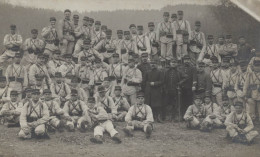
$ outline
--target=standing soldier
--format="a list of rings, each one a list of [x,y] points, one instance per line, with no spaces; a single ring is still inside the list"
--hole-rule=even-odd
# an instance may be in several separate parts
[[[64,76],[65,78],[65,82],[68,83],[69,83],[70,79],[70,77],[74,76],[75,74],[75,64],[72,59],[72,54],[64,54],[63,56],[64,60],[63,64],[59,67],[57,71],[60,72],[61,72],[63,78]]]
[[[0,57],[0,64],[4,63],[5,62],[9,59],[14,57],[16,52],[17,53],[20,49],[21,44],[22,46],[22,36],[16,33],[16,25],[11,25],[10,28],[10,34],[5,35],[3,44],[4,44],[6,50],[5,51]]]
[[[221,58],[219,54],[218,55],[217,46],[218,45],[214,44],[214,39],[213,35],[208,35],[207,40],[208,38],[208,42],[204,50],[203,48],[199,55],[198,60],[199,61],[201,61],[207,64],[210,63],[210,59],[214,56],[215,57],[217,57],[219,63],[221,62]]]
[[[44,78],[43,82],[49,89],[51,82],[51,80],[48,72],[47,67],[45,64],[45,60],[47,56],[43,54],[39,54],[37,58],[37,63],[32,65],[30,68],[29,73],[29,84],[32,85],[36,85],[36,75],[43,76]]]
[[[72,120],[68,120],[66,123],[66,125],[69,131],[75,131],[75,129],[74,127],[76,123],[77,128],[81,130],[81,131],[85,131],[86,126],[86,122],[89,122],[90,124],[90,118],[88,114],[88,106],[82,101],[78,99],[78,94],[77,90],[73,89],[71,91],[71,98],[65,104],[63,109],[65,113],[64,116],[68,117]]]
[[[74,28],[76,29],[79,25],[79,15],[75,14],[74,16],[73,14],[73,20]]]
[[[151,53],[151,50],[150,42],[149,38],[145,35],[143,33],[143,26],[137,26],[137,35],[133,38],[135,41],[137,46],[138,52],[137,54],[140,55],[143,53],[148,53],[149,57]]]
[[[152,61],[153,60],[159,61],[159,46],[160,46],[158,42],[156,42],[156,34],[154,22],[149,22],[148,24],[149,32],[146,33],[146,35],[149,39],[150,40],[151,52],[149,57]]]
[[[97,91],[97,87],[101,85],[106,77],[108,77],[107,71],[102,67],[102,61],[100,59],[96,59],[95,61],[95,65],[94,65],[95,67],[93,71],[94,83],[95,87],[95,91]]]
[[[41,95],[44,89],[48,89],[48,87],[44,81],[45,77],[46,76],[36,74],[35,77],[35,79],[36,83],[30,86],[34,89],[38,89],[40,92]]]
[[[226,119],[226,118],[231,112],[235,110],[233,104],[234,103],[230,104],[230,102],[228,96],[224,95],[222,97],[222,104],[223,105],[219,106],[220,112],[220,119],[222,123],[224,123]]]
[[[116,85],[121,83],[123,75],[123,71],[124,72],[126,67],[121,63],[120,64],[119,55],[118,53],[114,53],[113,56],[113,63],[109,65],[108,73],[109,73],[110,80],[112,81],[113,86],[117,86]]]
[[[176,46],[177,44],[176,51],[176,55],[178,60],[181,60],[183,56],[187,55],[188,54],[187,49],[187,45],[189,42],[191,38],[191,32],[190,23],[186,20],[183,19],[183,11],[178,11],[178,20],[176,20],[173,24],[176,30]]]
[[[149,62],[148,61],[148,53],[142,53],[141,58],[141,63],[137,65],[137,68],[141,71],[142,75],[142,78],[144,78],[144,76],[145,76],[147,72],[151,70],[151,66]],[[144,89],[145,85],[145,82],[142,82],[141,88],[142,86],[142,91],[146,90]]]
[[[220,49],[219,51],[219,55],[222,57],[220,58],[224,58],[226,56],[231,56],[233,58],[237,56],[238,52],[237,45],[232,43],[232,35],[228,35],[230,34],[226,35],[225,44],[223,45],[223,49]]]
[[[94,47],[100,42],[106,38],[106,35],[103,31],[102,33],[100,26],[101,28],[101,22],[99,21],[95,21],[95,27],[93,31],[92,29],[91,43],[92,47]],[[102,51],[101,49],[100,52]]]
[[[164,12],[163,16],[164,20],[164,22],[159,23],[157,27],[156,36],[157,39],[155,40],[158,42],[160,42],[161,50],[161,57],[164,59],[168,58],[172,59],[173,58],[172,47],[175,44],[176,40],[176,28],[169,20],[169,12]]]
[[[251,143],[254,138],[260,134],[258,132],[253,130],[254,126],[252,120],[250,116],[244,109],[244,105],[242,101],[238,100],[236,100],[234,104],[235,106],[235,111],[231,112],[232,113],[228,115],[225,121],[226,129],[228,133],[229,137],[231,137],[233,142]]]
[[[138,92],[140,84],[142,81],[142,74],[140,70],[135,67],[134,59],[130,59],[132,58],[128,59],[128,65],[124,72],[121,84],[122,90],[122,91],[124,95],[127,99],[130,104],[133,105],[136,103],[136,93]]]
[[[71,80],[69,86],[70,86],[70,90],[75,89],[77,90],[79,97],[80,100],[86,103],[87,103],[87,100],[89,96],[89,92],[88,91],[86,92],[82,86],[81,79],[76,76],[71,77]]]
[[[172,23],[177,20],[177,15],[178,14],[174,13],[172,14],[171,15],[171,21]]]
[[[202,33],[200,29],[201,27],[201,23],[200,21],[196,21],[195,24],[195,30],[193,31],[191,31],[191,37],[189,49],[191,50],[192,61],[195,63],[197,61],[199,54],[203,51],[205,51],[206,45],[206,41],[205,36],[203,32]]]
[[[9,65],[8,66],[6,70],[6,74],[5,74],[7,82],[7,83],[9,87],[10,88],[19,92],[19,100],[23,99],[22,98],[22,92],[25,87],[27,87],[28,83],[28,77],[26,69],[23,65],[19,64],[21,63],[22,55],[22,53],[16,53],[15,56],[14,60],[13,58],[14,63]]]
[[[152,107],[154,117],[158,122],[162,122],[162,118],[161,120],[162,114],[162,93],[162,89],[164,81],[164,77],[161,71],[157,68],[157,64],[156,62],[152,60],[150,63],[151,67],[151,70],[147,72],[143,78],[144,86],[145,100],[145,104],[147,104]]]
[[[8,88],[6,80],[6,77],[5,76],[1,76],[0,74],[0,111],[2,107],[3,107],[4,103],[8,102],[10,97],[9,93],[10,94],[11,93],[7,90],[10,90],[10,88]]]
[[[74,46],[75,41],[74,32],[74,25],[70,19],[71,13],[71,11],[67,9],[64,12],[64,14],[65,18],[59,21],[58,30],[58,36],[60,40],[60,46],[61,52],[62,54],[69,53],[67,54],[72,54]]]
[[[37,57],[38,54],[43,52],[45,45],[45,44],[41,39],[37,38],[38,34],[38,30],[36,29],[32,29],[31,31],[32,37],[25,40],[25,41],[23,45],[24,56],[22,62],[23,65],[26,66],[27,72],[28,72],[31,66],[32,65],[36,63]]]
[[[129,30],[131,34],[131,39],[134,39],[136,37],[137,33],[137,28],[135,24],[130,24],[129,29]]]
[[[144,103],[145,99],[144,97],[144,93],[140,92],[137,95],[137,103],[131,106],[126,116],[125,115],[125,120],[127,124],[128,125],[124,128],[124,132],[129,136],[133,136],[133,131],[136,129],[141,129],[145,132],[146,136],[146,138],[150,138],[151,134],[153,129],[152,124],[154,122],[152,110],[149,106]]]
[[[27,102],[23,107],[21,111],[20,119],[20,123],[21,129],[18,135],[19,137],[24,139],[28,139],[32,138],[32,135],[34,135],[38,137],[42,137],[47,134],[45,125],[48,123],[49,119],[49,113],[47,105],[39,99],[40,97],[40,92],[38,89],[34,89],[32,92],[32,102]]]
[[[240,36],[239,38],[238,51],[237,58],[239,61],[243,60],[247,60],[248,64],[249,62],[251,59],[251,58],[255,56],[255,49],[247,43],[246,44],[246,40],[244,36]]]
[[[21,109],[23,104],[20,101],[19,103],[18,95],[18,91],[12,90],[10,93],[10,101],[6,102],[3,106],[0,112],[0,115],[4,117],[4,121],[6,122],[7,126],[8,127],[15,126],[19,126],[19,118],[21,113]]]
[[[116,41],[117,49],[119,49],[122,41],[123,41],[123,30],[117,30],[117,37]],[[117,53],[118,53],[118,52],[117,51]]]
[[[44,39],[46,45],[45,46],[44,53],[50,55],[48,56],[52,56],[52,53],[55,51],[59,50],[59,46],[60,40],[59,42],[58,34],[56,28],[56,18],[54,17],[50,17],[50,26],[44,27],[41,34]]]

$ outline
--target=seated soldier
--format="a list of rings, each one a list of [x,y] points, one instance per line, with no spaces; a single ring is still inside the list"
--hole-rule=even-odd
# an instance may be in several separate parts
[[[0,115],[2,115],[7,125],[7,127],[18,126],[19,126],[19,117],[21,113],[22,103],[19,103],[18,98],[18,92],[14,90],[10,92],[10,98],[11,100],[5,103],[0,112]]]
[[[23,105],[27,103],[28,102],[33,101],[31,100],[32,96],[31,98],[31,93],[33,89],[29,87],[28,87],[26,88],[25,88],[23,92],[25,96],[21,101]]]
[[[78,91],[79,99],[84,102],[87,103],[87,100],[89,96],[86,91],[82,88],[82,84],[80,84],[81,80],[81,79],[76,76],[72,76],[71,79],[70,84],[69,82],[70,89],[76,89]]]
[[[7,91],[11,89],[9,88],[8,88],[6,80],[6,77],[4,76],[2,76],[2,71],[0,68],[0,110],[1,110],[4,104],[9,101],[10,98],[9,97],[10,92]]]
[[[110,81],[110,77],[105,77],[103,83],[102,84],[107,92],[106,93],[107,96],[113,97],[114,95],[114,85],[113,87]]]
[[[194,104],[189,106],[184,116],[184,119],[187,123],[187,128],[195,129],[200,128],[200,125],[202,121],[205,117],[205,108],[202,104],[201,96],[199,94],[194,96]]]
[[[231,112],[227,117],[225,121],[226,129],[228,133],[228,137],[229,135],[231,137],[233,142],[238,142],[250,144],[252,141],[258,134],[258,132],[253,130],[254,126],[251,118],[248,113],[244,110],[244,104],[242,100],[235,99],[237,100],[234,100],[235,111]]]
[[[113,118],[117,121],[124,121],[126,115],[130,107],[129,103],[128,102],[125,97],[122,96],[122,90],[121,86],[115,86],[115,91],[114,89],[115,96],[113,98],[114,104],[115,102],[115,106],[117,109],[117,113],[115,118]]]
[[[205,114],[206,118],[202,121],[200,130],[203,131],[210,131],[214,128],[212,127],[218,127],[218,128],[223,126],[223,124],[220,120],[219,106],[211,101],[211,95],[208,93],[206,93],[204,100]]]
[[[44,83],[44,77],[45,79],[44,75],[40,75],[36,74],[35,77],[35,85],[32,86],[33,89],[39,89],[39,90],[42,95],[43,90],[48,88],[46,85],[45,81]]]
[[[137,95],[137,104],[131,106],[128,112],[125,117],[125,122],[126,120],[127,125],[124,129],[124,133],[125,132],[127,136],[133,136],[133,133],[132,133],[134,129],[143,129],[146,134],[146,138],[150,138],[152,131],[152,123],[154,122],[152,110],[149,105],[144,104],[144,93],[140,92]]]
[[[110,120],[108,115],[104,108],[98,105],[96,105],[94,97],[89,97],[88,100],[88,107],[89,105],[88,113],[91,119],[91,123],[90,123],[94,129],[94,138],[91,138],[90,140],[95,143],[102,144],[103,142],[102,138],[105,131],[107,131],[115,142],[120,143],[121,143],[121,140],[118,133],[115,129],[111,120]]]
[[[86,122],[89,122],[90,120],[89,116],[88,115],[88,108],[86,104],[78,98],[78,91],[74,89],[72,89],[71,92],[71,97],[65,104],[63,109],[65,113],[63,114],[67,117],[70,117],[71,120],[67,120],[66,124],[65,125],[69,131],[75,131],[75,124],[77,124],[77,128],[81,131],[84,132],[86,128]]]
[[[18,135],[20,138],[27,139],[32,138],[32,135],[35,135],[37,137],[43,137],[46,135],[47,135],[45,124],[48,123],[49,119],[49,115],[48,108],[46,104],[40,100],[40,93],[39,89],[34,89],[32,92],[32,100],[31,102],[27,102],[23,107],[21,111],[20,119],[20,123],[21,129]]]
[[[220,111],[220,119],[222,122],[223,123],[225,122],[226,118],[231,112],[235,110],[234,106],[230,103],[228,96],[224,95],[222,97],[222,106],[221,104],[219,109],[220,109],[219,113]]]

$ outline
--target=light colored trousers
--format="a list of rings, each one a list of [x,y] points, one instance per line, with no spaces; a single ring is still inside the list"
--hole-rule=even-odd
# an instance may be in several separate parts
[[[108,120],[104,122],[99,124],[99,125],[94,128],[94,136],[103,136],[103,134],[106,130],[110,135],[112,137],[116,134],[118,133],[115,129],[112,123],[112,121]]]

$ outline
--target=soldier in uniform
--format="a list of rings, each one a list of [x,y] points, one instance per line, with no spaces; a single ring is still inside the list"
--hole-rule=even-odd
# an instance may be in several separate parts
[[[37,58],[37,63],[32,65],[30,68],[29,73],[29,81],[30,85],[36,85],[36,77],[35,79],[36,74],[44,77],[42,84],[43,82],[47,88],[49,88],[51,83],[51,80],[48,72],[47,67],[45,63],[46,55],[42,54],[39,54]]]
[[[40,94],[42,94],[44,89],[48,89],[48,87],[44,81],[45,77],[45,76],[37,74],[35,76],[35,82],[36,80],[35,84],[34,84],[30,86],[34,89],[38,89],[40,92]]]
[[[191,32],[190,23],[186,20],[183,19],[183,11],[178,11],[178,20],[174,21],[173,24],[176,30],[176,46],[177,44],[176,51],[176,55],[178,60],[181,60],[183,56],[187,55],[188,54],[187,49],[187,45],[191,39]]]
[[[87,100],[89,96],[89,91],[85,91],[83,87],[82,86],[81,79],[76,76],[72,76],[74,77],[71,77],[71,80],[69,86],[70,86],[70,90],[75,89],[78,91],[78,95],[80,100],[86,103],[87,103]]]
[[[252,46],[247,43],[245,38],[244,36],[240,36],[239,39],[238,49],[238,53],[236,59],[237,57],[238,61],[245,60],[247,60],[248,64],[249,62],[251,59],[251,58],[255,56],[255,50]]]
[[[95,61],[95,65],[94,65],[95,67],[93,71],[94,83],[95,87],[95,91],[98,91],[96,90],[99,85],[101,85],[104,80],[104,78],[108,77],[108,73],[107,72],[102,66],[102,61],[100,59],[96,59]]]
[[[101,28],[101,22],[99,21],[95,21],[95,27],[93,31],[92,29],[91,43],[92,47],[94,47],[100,42],[106,38],[106,35],[103,31],[102,33],[100,26]]]
[[[154,117],[158,122],[162,122],[162,118],[161,120],[162,114],[162,104],[163,100],[162,93],[162,89],[164,81],[164,77],[161,71],[157,68],[157,62],[152,60],[150,63],[151,66],[151,70],[147,72],[146,73],[143,78],[144,86],[145,100],[145,104],[147,104],[152,107]]]
[[[73,14],[73,20],[74,28],[77,28],[79,25],[79,15],[75,14],[74,16]]]
[[[78,99],[78,94],[77,90],[73,89],[71,91],[71,96],[70,100],[66,100],[68,101],[66,102],[63,109],[65,113],[64,112],[64,116],[69,117],[70,117],[71,120],[67,120],[66,124],[65,124],[68,130],[71,131],[75,131],[75,125],[76,123],[76,127],[81,131],[85,131],[85,130],[87,126],[86,124],[88,121],[89,125],[91,121],[89,116],[88,113],[88,106],[82,101]]]
[[[45,43],[45,46],[44,53],[49,55],[52,56],[52,53],[55,51],[59,50],[59,46],[60,40],[59,42],[58,34],[56,28],[56,18],[54,17],[50,17],[50,26],[44,27],[42,30],[41,34],[44,39]]]
[[[3,106],[0,112],[0,115],[3,116],[5,123],[6,121],[7,127],[15,126],[19,126],[19,117],[21,113],[21,109],[23,104],[20,101],[19,103],[18,94],[19,94],[18,91],[12,90],[10,93],[10,101],[6,102]]]
[[[248,95],[243,95],[243,91],[245,90],[243,90],[246,78],[248,77],[249,73],[247,70],[247,61],[240,61],[239,66],[240,64],[241,73],[240,71],[238,78],[237,76],[237,81],[236,79],[234,90],[235,88],[236,96],[239,98],[245,98],[246,100],[246,97],[243,97]]]
[[[128,64],[128,60],[129,56],[135,53],[138,53],[137,47],[135,41],[133,40],[131,40],[131,36],[129,31],[124,31],[124,38],[119,48],[120,59],[122,63],[126,65]]]
[[[131,106],[127,113],[126,117],[125,115],[125,120],[127,124],[123,131],[129,136],[133,136],[133,130],[140,129],[141,129],[145,132],[146,136],[146,138],[150,138],[151,134],[153,129],[152,124],[154,122],[152,110],[149,106],[144,103],[145,99],[144,97],[144,93],[140,92],[137,95],[137,103]]]
[[[123,71],[124,72],[126,67],[121,63],[120,62],[119,55],[118,53],[114,53],[113,56],[113,63],[109,65],[108,71],[110,79],[113,82],[111,82],[113,86],[115,86],[121,83],[123,75]]]
[[[0,57],[0,64],[4,63],[5,62],[9,59],[14,57],[17,52],[19,51],[22,44],[22,36],[16,33],[16,25],[11,25],[10,28],[10,34],[5,35],[3,44],[5,47],[5,51]]]
[[[120,48],[120,45],[123,40],[123,30],[117,30],[117,36],[116,43],[117,49]]]
[[[197,129],[200,128],[200,125],[203,120],[205,117],[205,108],[201,99],[201,95],[200,94],[196,94],[194,97],[194,103],[188,107],[188,108],[184,116],[184,120],[185,120],[187,124],[187,128],[193,129]]]
[[[57,71],[60,72],[61,72],[63,78],[64,76],[65,78],[65,82],[68,83],[70,82],[70,77],[75,75],[75,64],[72,59],[72,54],[64,54],[63,56],[64,60],[63,64],[59,67]]]
[[[148,63],[148,55],[149,57],[148,53],[142,53],[141,58],[141,63],[137,65],[137,68],[141,71],[142,75],[142,78],[144,78],[144,76],[145,76],[147,72],[151,70],[151,66],[149,61]],[[145,82],[142,82],[142,86],[140,87],[142,87],[142,91],[146,90],[144,89],[145,85]]]
[[[113,124],[109,116],[103,107],[97,105],[94,97],[90,97],[88,100],[88,107],[89,105],[88,113],[91,119],[91,125],[94,129],[94,137],[90,139],[90,141],[98,144],[102,144],[103,142],[102,137],[103,139],[103,134],[105,131],[109,133],[112,139],[113,140],[117,143],[121,143],[121,138],[120,140],[119,134],[115,129]]]
[[[57,50],[59,51],[54,51],[53,54],[52,58],[48,61],[47,66],[47,67],[50,77],[54,76],[55,72],[58,72],[58,70],[63,63],[64,61],[65,60],[60,57],[61,53],[61,51]]]
[[[132,58],[128,59],[128,65],[125,70],[123,76],[121,83],[122,91],[122,92],[127,99],[130,104],[133,105],[136,103],[136,93],[138,92],[140,84],[142,81],[142,74],[140,70],[135,67],[134,59],[130,59]]]
[[[0,74],[0,110],[1,110],[4,104],[9,101],[10,95],[10,93],[11,92],[7,91],[11,89],[7,86],[6,78],[5,76],[1,76]]]
[[[14,63],[9,65],[8,66],[6,70],[6,74],[5,74],[8,86],[10,88],[19,92],[19,101],[22,97],[22,91],[28,84],[28,77],[26,69],[23,65],[20,65],[22,57],[22,54],[20,53],[16,53],[15,56],[14,60],[13,58]]]
[[[46,123],[48,123],[49,119],[49,113],[47,105],[39,99],[40,97],[40,92],[38,89],[34,89],[32,92],[32,100],[31,102],[27,102],[23,107],[21,111],[20,119],[20,123],[21,129],[19,133],[18,134],[19,137],[24,139],[28,139],[32,138],[32,135],[35,135],[37,137],[42,137],[47,134],[46,129]]]
[[[191,37],[189,49],[191,50],[190,55],[193,57],[191,57],[193,62],[196,62],[200,53],[203,51],[205,51],[206,45],[206,41],[205,36],[203,32],[202,33],[200,29],[201,27],[201,23],[200,21],[196,21],[195,24],[195,30],[191,31]]]
[[[22,105],[23,107],[25,103],[26,105],[27,102],[31,102],[32,100],[31,101],[32,96],[31,98],[32,92],[33,89],[30,87],[26,87],[28,88],[25,88],[23,92],[24,96],[22,100],[21,99]]]
[[[31,65],[35,64],[37,59],[37,56],[38,54],[43,52],[45,45],[45,44],[41,39],[37,38],[38,34],[38,30],[36,29],[32,29],[31,31],[32,37],[25,40],[24,44],[23,45],[24,56],[22,62],[23,65],[26,66],[27,72],[29,71]]]
[[[175,44],[176,40],[176,28],[169,20],[169,12],[164,12],[163,17],[164,18],[164,22],[160,22],[157,27],[156,34],[156,41],[159,42],[160,42],[161,50],[161,57],[164,59],[168,58],[172,59],[173,58],[172,47]]]
[[[71,11],[67,9],[64,12],[64,14],[65,18],[59,21],[58,30],[58,36],[60,40],[60,46],[61,52],[62,54],[69,53],[67,54],[72,54],[73,52],[75,41],[75,36],[74,38],[75,33],[74,32],[75,28],[73,23],[70,18],[71,14]]]
[[[149,39],[143,32],[143,26],[137,26],[137,35],[133,38],[135,41],[137,46],[138,52],[137,54],[140,55],[143,53],[148,53],[149,57],[151,53],[150,39],[149,41]]]
[[[244,109],[244,105],[242,101],[238,100],[236,100],[234,104],[235,106],[235,111],[231,112],[227,117],[225,121],[226,129],[233,142],[240,142],[247,143],[251,143],[254,138],[259,134],[258,132],[253,130],[254,126],[252,120],[250,116]]]
[[[172,23],[177,20],[177,15],[178,14],[174,13],[172,14],[171,15],[171,21]]]
[[[125,117],[130,107],[130,105],[126,99],[126,98],[122,96],[122,90],[121,86],[115,86],[115,91],[114,89],[115,96],[113,98],[114,104],[115,102],[115,106],[117,109],[117,114],[115,116],[114,120],[117,121],[124,121],[125,119]]]
[[[156,42],[156,34],[154,22],[149,22],[148,24],[149,32],[146,33],[146,36],[149,38],[150,42],[151,52],[149,57],[152,61],[153,60],[159,61],[159,46],[160,46],[158,42]]]
[[[222,98],[222,104],[223,105],[219,106],[220,114],[219,120],[220,119],[222,123],[224,123],[226,118],[231,112],[235,110],[235,109],[232,102],[232,104],[231,104],[227,95],[223,95]]]
[[[206,94],[204,100],[205,116],[207,117],[202,121],[200,130],[203,131],[210,131],[214,128],[219,128],[223,126],[223,124],[220,119],[220,107],[215,103],[211,101],[211,94],[207,93]]]
[[[134,39],[137,34],[137,28],[135,24],[130,24],[129,29],[129,30],[131,34],[131,39]]]
[[[221,57],[222,58],[226,56],[236,57],[238,53],[237,44],[233,44],[232,41],[232,35],[228,35],[230,34],[226,35],[225,41],[225,45],[224,43],[222,50],[220,47],[219,52],[219,54]]]

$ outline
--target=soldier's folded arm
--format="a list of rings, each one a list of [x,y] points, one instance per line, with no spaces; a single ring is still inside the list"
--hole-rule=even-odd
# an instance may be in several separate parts
[[[17,35],[17,40],[12,43],[17,46],[18,46],[22,45],[23,39],[22,41],[22,36],[21,35]]]
[[[3,116],[7,114],[7,112],[5,112],[9,110],[8,107],[8,103],[5,103],[2,108],[0,112],[0,115],[4,115]]]
[[[4,39],[3,44],[6,48],[12,48],[13,46],[14,45],[10,42],[9,37],[9,35],[5,35]]]
[[[191,117],[193,116],[192,113],[192,106],[189,106],[185,113],[183,118],[186,120],[187,120]]]
[[[143,121],[146,123],[150,123],[154,122],[153,115],[151,107],[147,105],[146,108],[147,116],[146,114],[146,119]]]
[[[134,106],[131,106],[127,113],[125,117],[125,121],[128,122],[132,121],[132,116],[134,108]]]
[[[37,125],[39,125],[47,123],[49,120],[49,111],[47,105],[44,103],[43,102],[41,108],[42,106],[42,113],[43,111],[42,118],[38,119],[36,122]]]
[[[65,112],[64,111],[61,107],[60,109],[60,105],[57,103],[59,102],[53,101],[54,108],[56,113],[59,115],[64,115]]]

